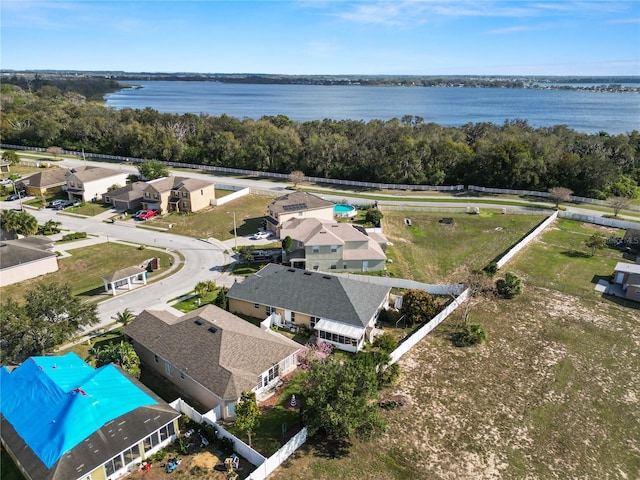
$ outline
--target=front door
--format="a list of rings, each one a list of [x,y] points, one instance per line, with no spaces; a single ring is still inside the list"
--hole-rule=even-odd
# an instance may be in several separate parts
[[[368,261],[364,260],[366,261],[363,261],[362,266],[362,271],[364,272],[368,271]]]

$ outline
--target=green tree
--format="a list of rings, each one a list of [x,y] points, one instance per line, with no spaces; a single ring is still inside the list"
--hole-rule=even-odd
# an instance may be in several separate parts
[[[385,332],[381,335],[376,337],[373,343],[373,346],[378,348],[382,351],[390,353],[394,351],[398,346],[398,342],[394,335],[389,332]]]
[[[591,256],[594,256],[597,250],[603,249],[606,245],[606,240],[600,235],[596,233],[591,236],[585,241],[585,245],[589,248],[591,252]]]
[[[352,436],[367,438],[386,429],[385,422],[380,416],[377,406],[373,401],[377,396],[378,379],[373,362],[350,360],[341,361],[332,356],[324,360],[311,362],[302,382],[302,392],[303,400],[301,410],[303,420],[308,428],[311,437],[320,434],[335,439],[347,439]]]
[[[499,279],[496,283],[496,289],[498,293],[503,296],[508,298],[512,298],[516,296],[521,294],[523,289],[521,279],[511,272],[507,272],[504,279]]]
[[[236,416],[235,425],[241,430],[247,433],[249,446],[252,446],[252,435],[254,430],[257,426],[259,421],[260,411],[257,404],[255,392],[244,391],[241,395],[240,401],[236,404]]]
[[[218,293],[214,302],[214,305],[224,310],[227,310],[227,299],[226,294],[228,291],[227,287],[222,287]]]
[[[98,368],[107,364],[117,364],[135,378],[139,378],[141,373],[140,366],[140,360],[132,345],[122,340],[120,343],[112,343],[94,348],[89,351],[95,362],[95,366]]]
[[[0,229],[4,231],[12,231],[19,235],[28,236],[36,234],[38,230],[38,224],[36,218],[32,215],[25,211],[3,210],[0,214]]]
[[[404,317],[408,324],[413,325],[417,323],[426,322],[432,318],[436,313],[438,309],[438,305],[432,296],[426,291],[418,289],[411,289],[406,291],[403,296],[402,305],[400,312]]]
[[[196,284],[194,288],[194,292],[202,299],[206,294],[208,290],[208,288],[205,282],[201,281]]]
[[[136,316],[134,313],[129,310],[129,308],[125,308],[123,311],[117,312],[115,316],[111,317],[112,319],[113,320],[119,323],[124,326],[128,325],[130,321],[134,319]]]
[[[292,246],[292,240],[290,236],[286,236],[282,241],[282,248],[287,254],[291,252],[290,251]]]
[[[254,256],[254,250],[255,250],[253,246],[241,246],[239,250],[240,259],[244,262],[246,263],[250,263],[254,261],[255,257]]]
[[[20,160],[18,155],[15,151],[9,150],[5,150],[2,154],[2,161],[8,163],[12,165],[14,165],[18,164]]]
[[[62,224],[61,222],[53,220],[49,220],[44,224],[38,226],[37,235],[50,235],[55,234],[60,232],[60,228]]]
[[[379,209],[375,208],[372,208],[368,209],[365,215],[365,220],[369,223],[374,224],[372,225],[377,226],[383,217],[383,214]]]
[[[156,179],[161,177],[165,177],[169,175],[169,170],[167,166],[163,163],[157,160],[149,160],[136,165],[140,175],[148,180]]]
[[[53,283],[38,283],[24,293],[24,303],[20,304],[10,297],[4,301],[0,313],[0,322],[2,329],[0,342],[3,361],[21,362],[30,356],[50,353],[55,347],[68,341],[77,334],[80,327],[94,325],[99,321],[97,314],[97,305],[83,302],[77,297],[73,296],[70,286]]]

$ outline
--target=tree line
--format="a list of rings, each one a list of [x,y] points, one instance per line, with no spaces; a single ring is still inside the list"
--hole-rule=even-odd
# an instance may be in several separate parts
[[[58,146],[66,149],[151,159],[286,173],[298,170],[312,176],[375,182],[441,185],[472,184],[490,187],[538,190],[542,191],[559,186],[569,188],[577,195],[604,199],[613,196],[637,198],[640,179],[640,132],[635,130],[626,134],[612,135],[605,133],[587,134],[562,126],[533,128],[525,120],[507,120],[501,125],[486,122],[465,124],[459,127],[446,127],[409,115],[385,121],[323,120],[296,122],[283,115],[266,116],[258,120],[220,116],[160,113],[150,108],[115,110],[48,85],[32,92],[6,82],[1,87],[2,106],[1,139],[3,143],[43,147]]]

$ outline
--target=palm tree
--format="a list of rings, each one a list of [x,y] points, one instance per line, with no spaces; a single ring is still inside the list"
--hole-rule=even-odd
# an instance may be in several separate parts
[[[134,377],[139,378],[140,374],[140,360],[132,345],[122,340],[120,343],[111,343],[101,347],[92,348],[89,352],[90,356],[94,359],[96,368],[112,363],[117,364]]]
[[[121,324],[125,327],[136,315],[131,312],[127,307],[124,311],[118,312],[115,316],[111,317],[112,319]]]

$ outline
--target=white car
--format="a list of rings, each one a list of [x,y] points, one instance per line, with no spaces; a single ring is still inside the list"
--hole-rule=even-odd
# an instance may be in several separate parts
[[[272,232],[268,231],[261,231],[254,234],[252,238],[256,240],[263,239],[267,239],[271,237],[272,236]]]
[[[11,185],[13,182],[11,179],[7,178],[2,178],[4,179],[0,179],[0,185],[5,186]]]

